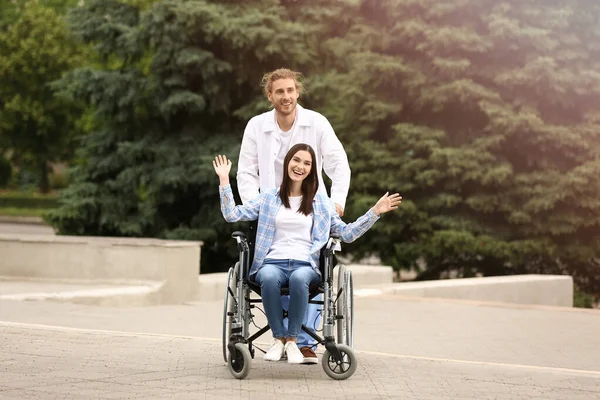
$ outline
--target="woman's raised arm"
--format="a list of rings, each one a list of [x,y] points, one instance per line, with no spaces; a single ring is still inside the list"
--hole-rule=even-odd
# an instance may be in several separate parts
[[[231,169],[232,163],[230,159],[229,161],[225,155],[217,155],[213,161],[213,166],[217,175],[218,175],[220,182],[220,186],[225,186],[229,184],[229,174]]]
[[[348,224],[344,223],[336,213],[331,213],[331,232],[339,235],[343,242],[352,242],[364,234],[379,218],[381,214],[397,209],[403,198],[397,193],[390,195],[387,191],[377,202],[374,206],[369,209],[364,215],[358,218],[355,222]]]
[[[222,215],[227,222],[250,221],[258,219],[260,206],[263,196],[261,195],[244,205],[236,205],[230,184],[229,175],[233,163],[224,155],[218,155],[213,161],[213,166],[220,182],[219,190]]]

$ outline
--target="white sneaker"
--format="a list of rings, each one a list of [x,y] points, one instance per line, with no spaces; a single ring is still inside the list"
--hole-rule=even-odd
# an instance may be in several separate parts
[[[276,339],[274,339],[269,350],[264,354],[263,359],[269,361],[279,361],[282,357],[284,353],[284,345],[280,340]]]
[[[287,362],[291,364],[302,364],[304,361],[304,357],[297,346],[297,344],[293,342],[287,342],[285,345],[285,351],[287,355]]]

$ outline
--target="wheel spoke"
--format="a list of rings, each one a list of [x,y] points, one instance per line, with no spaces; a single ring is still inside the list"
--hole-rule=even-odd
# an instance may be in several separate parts
[[[337,364],[338,363],[333,364],[336,365],[331,370],[337,373],[342,373],[348,371],[351,365],[351,363],[345,363],[344,362]],[[346,369],[345,367],[344,369],[344,365],[347,365]]]
[[[338,362],[334,359],[333,355],[330,355],[329,362],[332,371],[337,372],[338,372],[338,368],[341,373],[345,372],[349,370],[352,364],[347,354],[345,353],[341,353],[342,355],[342,360]],[[348,366],[345,369],[344,366]]]

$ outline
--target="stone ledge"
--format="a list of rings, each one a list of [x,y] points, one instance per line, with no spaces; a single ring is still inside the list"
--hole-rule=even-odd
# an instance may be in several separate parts
[[[41,217],[31,216],[8,216],[0,215],[0,223],[18,224],[41,225],[46,225]]]
[[[457,299],[462,300],[471,300],[519,304],[555,306],[573,307],[573,280],[571,276],[553,275],[526,275],[454,279],[430,281],[398,283],[357,293],[358,296],[365,296],[381,294],[394,294],[419,297]]]
[[[19,242],[42,243],[84,244],[112,246],[153,247],[195,247],[202,246],[203,242],[199,241],[165,240],[166,239],[146,238],[110,237],[78,236],[62,236],[40,235],[29,234],[25,235],[13,234],[0,234],[0,242]]]
[[[200,267],[200,251],[202,243],[197,241],[174,241],[149,238],[95,237],[0,234],[0,277],[35,280],[40,279],[99,282],[129,282],[150,281],[157,290],[150,290],[144,295],[134,295],[124,293],[124,297],[145,297],[148,302],[154,304],[168,304],[179,303],[193,300],[196,295],[198,274]],[[91,296],[91,302],[110,297],[111,296]]]

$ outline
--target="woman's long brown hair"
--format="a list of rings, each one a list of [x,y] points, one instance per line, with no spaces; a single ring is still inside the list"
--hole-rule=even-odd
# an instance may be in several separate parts
[[[292,182],[288,172],[288,167],[291,160],[298,151],[308,151],[312,159],[310,172],[301,185],[302,196],[302,201],[300,206],[298,212],[309,216],[313,211],[313,201],[319,186],[319,182],[317,172],[317,166],[315,153],[313,149],[310,145],[304,143],[300,143],[295,145],[289,150],[284,159],[283,168],[283,180],[280,189],[280,197],[284,206],[290,209],[289,194]]]

